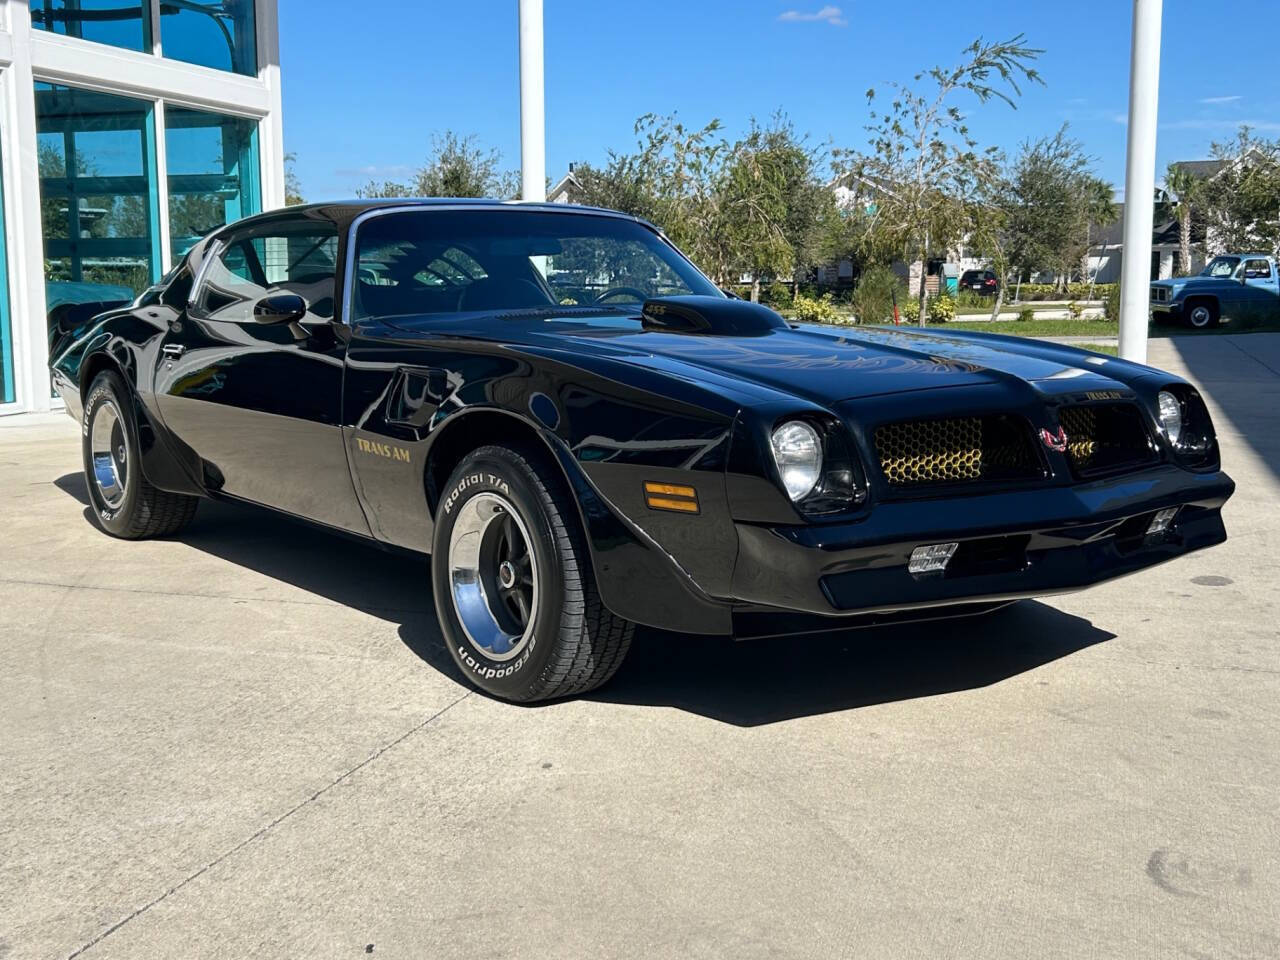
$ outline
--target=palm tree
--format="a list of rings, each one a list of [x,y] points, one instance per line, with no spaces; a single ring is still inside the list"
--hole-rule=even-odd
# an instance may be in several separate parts
[[[1091,300],[1096,272],[1090,274],[1088,266],[1092,224],[1101,227],[1108,226],[1116,220],[1118,211],[1114,199],[1114,185],[1098,177],[1087,176],[1083,185],[1083,201],[1086,225],[1084,254],[1082,258],[1082,274],[1089,282],[1089,298]]]
[[[1179,224],[1180,267],[1182,272],[1189,273],[1191,268],[1191,227],[1192,207],[1197,201],[1202,180],[1185,167],[1174,162],[1167,168],[1164,192],[1166,198],[1171,195],[1176,199],[1173,210]]]

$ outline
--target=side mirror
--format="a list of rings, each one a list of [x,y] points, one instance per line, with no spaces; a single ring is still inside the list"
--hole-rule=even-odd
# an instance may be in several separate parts
[[[303,297],[290,293],[280,293],[261,298],[253,307],[253,316],[255,321],[262,324],[277,325],[293,324],[305,317],[307,313],[307,306]]]

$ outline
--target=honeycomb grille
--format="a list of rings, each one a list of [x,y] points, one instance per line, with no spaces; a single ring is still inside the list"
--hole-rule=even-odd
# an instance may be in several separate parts
[[[1086,407],[1073,407],[1060,410],[1060,423],[1067,436],[1066,454],[1072,465],[1079,469],[1087,470],[1094,461],[1099,449],[1097,438],[1097,414],[1094,408]]]
[[[891,487],[899,487],[1034,478],[1042,475],[1041,463],[1029,444],[1027,426],[1008,416],[994,416],[908,421],[880,426],[875,432],[874,439],[882,471]]]
[[[1066,458],[1077,476],[1087,476],[1145,465],[1158,458],[1138,408],[1131,403],[1066,406],[1059,411],[1059,421],[1067,437]]]

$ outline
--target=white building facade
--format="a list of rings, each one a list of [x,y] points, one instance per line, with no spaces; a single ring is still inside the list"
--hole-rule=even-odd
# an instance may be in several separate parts
[[[72,328],[97,312],[128,301],[162,277],[199,237],[234,219],[285,204],[285,188],[276,0],[0,0],[0,377],[0,414],[47,410],[53,405],[48,372],[50,330]]]

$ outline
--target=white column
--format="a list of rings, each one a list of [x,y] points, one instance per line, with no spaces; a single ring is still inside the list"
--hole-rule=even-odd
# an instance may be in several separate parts
[[[153,104],[153,121],[155,132],[156,177],[155,194],[158,211],[157,221],[159,232],[160,258],[161,276],[167,274],[172,266],[172,254],[170,212],[170,201],[168,187],[168,170],[165,104],[163,100],[155,100]]]
[[[276,2],[265,3],[259,2],[257,6],[257,50],[259,62],[259,76],[266,88],[269,111],[259,124],[259,147],[261,174],[261,206],[263,211],[283,207],[285,202],[284,163],[281,75],[279,49],[278,7]]]
[[[1162,0],[1134,0],[1133,11],[1123,241],[1119,351],[1121,358],[1138,362],[1146,362],[1153,218]]]
[[[526,201],[546,201],[545,160],[544,65],[543,38],[543,0],[519,0],[520,97],[522,189],[521,198]]]
[[[21,410],[50,410],[50,380],[48,370],[48,342],[34,86],[31,58],[31,22],[27,3],[8,3],[9,25],[13,35],[13,63],[0,73],[0,125],[5,129],[3,159],[6,241],[10,304],[11,339],[14,355],[15,396]]]

